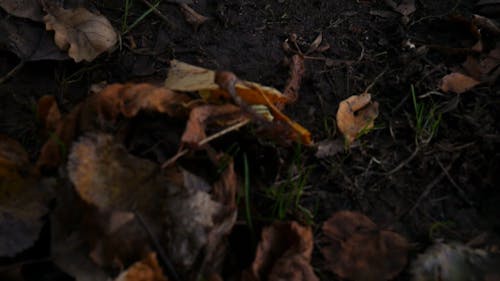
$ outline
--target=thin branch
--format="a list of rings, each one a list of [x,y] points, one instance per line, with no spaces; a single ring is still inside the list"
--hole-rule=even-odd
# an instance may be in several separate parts
[[[25,64],[25,61],[23,60],[18,64],[4,76],[0,78],[0,84],[2,84],[4,83],[17,73]]]

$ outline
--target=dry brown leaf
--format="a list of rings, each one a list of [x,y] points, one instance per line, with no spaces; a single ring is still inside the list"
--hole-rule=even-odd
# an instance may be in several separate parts
[[[473,78],[460,73],[455,72],[447,75],[442,78],[439,84],[439,89],[446,93],[452,92],[458,94],[460,94],[468,91],[480,83],[481,82]]]
[[[37,174],[29,161],[28,155],[22,146],[16,141],[5,136],[0,135],[0,256],[5,257],[12,257],[31,246],[35,242],[42,227],[42,218],[47,212],[46,204],[47,198],[39,186]]]
[[[313,236],[311,228],[302,226],[296,222],[277,222],[262,231],[262,238],[258,246],[255,259],[247,275],[250,280],[275,280],[312,281],[319,280],[315,275],[310,264],[311,256],[313,248]]]
[[[165,82],[165,87],[174,91],[187,92],[199,92],[201,96],[209,100],[219,101],[222,99],[230,100],[231,96],[227,91],[220,89],[219,85],[215,82],[216,76],[216,72],[211,70],[195,66],[173,59],[170,63],[170,67],[167,78]],[[274,88],[264,86],[257,83],[246,81],[241,81],[235,85],[238,96],[245,102],[250,105],[259,104],[266,104],[266,99],[256,93],[255,88],[259,89],[268,100],[275,104],[281,103],[285,104],[290,102],[288,98]]]
[[[103,134],[90,134],[80,138],[72,147],[68,160],[68,174],[78,193],[83,200],[103,210],[114,210],[131,211],[138,210],[145,214],[151,214],[159,211],[157,202],[165,193],[166,188],[163,182],[167,181],[158,169],[158,165],[148,160],[136,157],[129,154],[124,147],[116,143],[112,136]]]
[[[215,102],[220,103],[221,100],[233,101],[239,105],[259,105],[266,106],[273,117],[274,126],[283,126],[283,124],[275,124],[280,122],[290,127],[291,133],[284,135],[305,144],[312,144],[311,135],[309,131],[290,119],[280,111],[282,105],[291,102],[290,98],[284,95],[275,89],[251,82],[240,80],[233,74],[229,72],[217,72],[199,67],[194,66],[174,60],[171,63],[169,74],[165,83],[165,87],[175,91],[188,92],[197,92],[209,102]],[[230,94],[231,86],[234,91],[235,98]],[[230,81],[224,78],[228,78]]]
[[[290,102],[295,102],[298,98],[299,94],[298,94],[300,87],[302,78],[305,72],[304,60],[303,56],[298,55],[294,55],[291,59],[290,66],[290,77],[283,91],[283,95],[287,97]]]
[[[378,102],[371,102],[371,95],[368,93],[364,93],[360,95],[354,95],[341,102],[336,115],[337,125],[340,131],[344,136],[348,144],[352,143],[362,132],[373,128],[375,119],[378,115]]]
[[[408,244],[402,236],[391,231],[379,230],[375,224],[368,218],[362,214],[356,212],[344,211],[340,211],[335,214],[323,224],[323,231],[326,244],[321,251],[326,260],[328,268],[342,278],[356,281],[387,280],[394,278],[406,266]]]
[[[171,116],[186,115],[187,108],[183,105],[187,103],[192,99],[186,95],[177,93],[161,87],[156,87],[149,84],[113,84],[106,87],[99,93],[92,95],[83,102],[76,106],[68,115],[63,118],[56,127],[55,132],[47,141],[42,148],[37,164],[38,169],[54,169],[65,159],[72,142],[76,137],[86,132],[92,132],[101,131],[110,125],[113,125],[119,116],[123,116],[129,118],[134,116],[141,111],[153,111],[167,114]]]
[[[45,2],[44,6],[45,10],[48,14],[43,18],[46,25],[46,30],[55,30],[55,42],[58,47],[63,50],[68,50],[68,55],[76,61],[74,62],[79,62],[83,60],[90,61],[94,60],[97,56],[113,47],[116,43],[118,39],[117,34],[108,20],[104,16],[95,14],[90,12],[84,8],[66,9]]]
[[[0,0],[0,7],[4,9],[8,13],[15,16],[24,18],[28,18],[35,21],[42,21],[43,17],[43,12],[42,7],[39,0]]]
[[[242,120],[243,116],[240,108],[231,104],[224,105],[205,105],[196,107],[191,110],[186,127],[181,139],[183,143],[196,147],[200,141],[206,138],[205,129],[208,123],[216,121],[221,123],[225,120],[234,121]]]
[[[117,277],[114,281],[168,281],[167,277],[164,275],[156,257],[156,254],[152,252],[148,254],[146,258],[142,260],[135,263]]]
[[[61,119],[61,114],[58,107],[55,97],[51,95],[45,95],[40,98],[37,105],[37,118],[43,126],[46,133],[54,131],[58,125]]]

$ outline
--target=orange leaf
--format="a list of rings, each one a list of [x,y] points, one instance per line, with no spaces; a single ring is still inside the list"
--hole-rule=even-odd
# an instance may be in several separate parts
[[[155,253],[151,252],[142,260],[137,262],[132,265],[118,276],[114,281],[168,281],[168,278],[163,274],[161,266],[159,264]]]
[[[371,95],[368,93],[364,93],[360,95],[354,95],[341,102],[336,116],[338,128],[345,137],[348,144],[352,143],[359,135],[364,130],[373,128],[375,119],[378,115],[378,102],[371,102]]]

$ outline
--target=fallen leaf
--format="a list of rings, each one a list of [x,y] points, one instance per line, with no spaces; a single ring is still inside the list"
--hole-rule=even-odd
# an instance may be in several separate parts
[[[209,100],[218,101],[224,99],[228,100],[232,98],[227,91],[222,90],[216,82],[216,72],[211,70],[195,66],[173,59],[170,63],[170,67],[167,78],[165,82],[165,87],[174,91],[187,92],[199,92],[201,96]],[[247,81],[241,81],[235,85],[238,96],[245,102],[250,105],[259,104],[266,104],[266,100],[262,96],[255,93],[255,88],[259,89],[268,100],[275,104],[281,103],[285,104],[290,102],[288,98],[275,89],[270,87],[263,86],[259,84]]]
[[[237,185],[232,163],[229,164],[223,172],[220,180],[216,181],[209,193],[205,190],[209,183],[203,183],[201,178],[176,166],[170,168],[164,173],[156,163],[130,155],[126,150],[109,135],[99,134],[89,134],[82,137],[73,146],[68,162],[68,174],[79,196],[85,201],[99,208],[100,212],[129,211],[137,211],[151,218],[157,218],[152,228],[162,230],[159,236],[168,255],[181,273],[185,275],[192,271],[213,271],[223,255],[220,251],[222,243],[236,221],[236,206],[235,201]],[[120,244],[115,244],[112,240],[131,241],[116,237],[116,232],[107,234],[109,239],[99,240],[93,251],[93,260],[99,263],[116,259],[109,255]],[[139,247],[142,243],[123,243],[120,249],[129,244]],[[203,268],[194,267],[196,261],[202,261]],[[138,235],[124,235],[132,238]]]
[[[291,102],[290,98],[282,94],[276,89],[260,85],[256,83],[240,80],[232,73],[223,71],[217,72],[199,67],[193,66],[176,60],[172,61],[168,76],[164,86],[174,91],[187,92],[197,92],[205,99],[209,102],[219,102],[222,100],[233,101],[238,105],[242,106],[246,112],[249,105],[262,105],[267,107],[273,116],[273,123],[277,126],[283,126],[275,123],[283,122],[295,133],[285,135],[305,144],[311,144],[312,142],[310,133],[304,128],[289,118],[280,111],[282,105]],[[233,88],[235,93],[230,93]]]
[[[286,96],[289,102],[295,102],[298,98],[299,94],[298,94],[300,87],[302,78],[305,72],[304,60],[303,56],[297,55],[293,55],[290,64],[290,77],[286,84],[286,85],[283,91],[283,95]]]
[[[0,135],[0,257],[12,257],[33,245],[38,236],[43,224],[41,219],[48,211],[46,205],[48,198],[43,192],[39,183],[37,173],[29,161],[28,155],[22,146],[16,141],[5,136]]]
[[[193,26],[195,30],[198,30],[201,25],[209,19],[209,18],[199,14],[195,10],[188,6],[188,4],[184,3],[180,3],[179,6],[180,10],[183,14],[187,22]]]
[[[460,73],[455,72],[447,75],[442,78],[439,84],[439,89],[446,93],[453,92],[457,94],[460,94],[468,91],[480,83],[481,82],[473,78]]]
[[[166,281],[168,280],[164,274],[163,275],[162,269],[159,264],[155,253],[149,253],[146,258],[133,264],[126,270],[121,273],[114,281]]]
[[[339,104],[339,108],[336,115],[337,125],[340,131],[344,136],[348,144],[351,144],[363,131],[371,129],[374,127],[374,121],[378,114],[378,102],[371,102],[371,95],[368,93],[364,93],[360,95],[354,95],[344,100]]]
[[[37,105],[37,120],[39,120],[41,124],[44,128],[45,133],[51,132],[55,130],[61,119],[61,114],[58,107],[55,97],[51,95],[45,95],[40,98]]]
[[[8,13],[17,17],[27,18],[36,21],[42,21],[43,16],[43,12],[41,4],[38,0],[0,0],[0,6]]]
[[[44,18],[46,29],[55,31],[55,42],[58,47],[63,50],[68,50],[68,55],[76,61],[74,62],[79,62],[83,60],[90,61],[94,60],[97,56],[113,47],[116,43],[118,39],[117,34],[108,20],[104,16],[91,13],[84,8],[66,9],[50,4],[45,1],[44,8],[47,14]]]
[[[412,264],[411,271],[414,281],[455,281],[478,280],[499,280],[500,274],[500,270],[498,266],[500,263],[500,256],[485,251],[481,249],[474,249],[461,244],[449,244],[439,243],[426,250],[423,254],[419,255],[417,259]]]
[[[232,122],[235,121],[242,120],[243,116],[240,108],[231,104],[226,104],[224,105],[205,105],[196,107],[191,110],[188,121],[186,125],[186,128],[181,138],[182,142],[196,147],[200,141],[206,138],[205,130],[209,121],[214,122],[222,122],[226,119]]]
[[[313,247],[313,236],[311,228],[302,226],[296,222],[277,222],[272,225],[263,229],[261,241],[259,243],[254,261],[249,271],[247,273],[247,280],[291,280],[296,281],[301,280],[306,281],[312,281],[319,280],[314,273],[310,263]]]
[[[325,236],[325,244],[321,251],[327,263],[328,268],[342,278],[356,281],[359,280],[388,280],[393,278],[399,274],[406,264],[408,244],[403,237],[391,231],[379,230],[375,224],[367,217],[360,213],[347,211],[341,211],[332,215],[323,225],[323,233]]]
[[[34,23],[11,17],[8,17],[0,20],[0,45],[4,45],[8,50],[15,54],[21,59],[25,61],[52,60],[64,60],[69,58],[65,53],[58,49],[50,35],[40,26]]]
[[[37,163],[37,168],[51,170],[57,167],[65,159],[74,139],[85,132],[94,132],[103,131],[114,124],[120,116],[130,118],[142,111],[151,111],[165,113],[171,116],[186,115],[187,110],[185,105],[192,99],[186,95],[180,94],[164,88],[143,83],[141,84],[113,84],[106,87],[101,92],[92,95],[84,101],[76,106],[67,116],[63,117],[56,127],[54,134],[49,138],[42,148]]]
[[[139,158],[129,154],[124,147],[115,142],[113,136],[102,134],[90,134],[82,137],[73,145],[68,160],[68,171],[69,177],[79,195],[84,201],[96,206],[101,210],[110,210],[131,211],[138,210],[145,214],[159,212],[159,207],[155,202],[165,194],[166,187],[160,183],[168,181],[159,171],[158,165],[148,160]]]

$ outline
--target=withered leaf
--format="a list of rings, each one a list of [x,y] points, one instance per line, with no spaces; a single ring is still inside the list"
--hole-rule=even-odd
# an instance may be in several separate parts
[[[121,273],[114,281],[168,281],[168,280],[163,273],[161,268],[156,257],[156,254],[152,252],[148,254],[146,258],[131,265],[128,269]]]
[[[114,123],[119,116],[132,117],[142,110],[160,112],[173,116],[185,114],[186,109],[184,105],[192,99],[186,95],[180,94],[164,88],[143,83],[141,84],[113,84],[108,86],[98,93],[92,95],[83,102],[74,107],[74,109],[57,124],[55,132],[47,141],[42,148],[37,164],[39,169],[52,169],[58,166],[64,160],[73,140],[78,136],[86,132],[106,131],[103,129]]]
[[[12,257],[31,246],[38,237],[42,224],[41,218],[45,215],[47,211],[46,204],[47,198],[39,186],[36,172],[30,163],[27,154],[22,146],[17,142],[5,136],[0,136],[0,256],[5,257]]]
[[[151,161],[130,155],[123,146],[115,142],[112,136],[103,134],[90,134],[82,137],[73,145],[68,160],[68,174],[78,193],[83,200],[103,210],[117,210],[130,211],[139,210],[145,213],[157,212],[161,203],[157,201],[165,194],[165,186],[166,178],[161,174],[157,165]]]
[[[58,49],[50,35],[40,26],[35,23],[20,19],[11,17],[8,17],[0,20],[0,45],[4,45],[7,49],[15,54],[23,60],[27,61],[50,60],[64,60],[69,58],[67,54]]]
[[[45,95],[40,98],[37,105],[37,118],[40,122],[46,131],[50,132],[55,130],[59,123],[61,119],[61,114],[57,105],[55,97],[51,95]]]
[[[58,47],[63,50],[68,50],[68,55],[77,62],[84,60],[89,61],[94,60],[97,56],[113,47],[116,43],[118,38],[117,34],[108,20],[104,16],[91,13],[84,8],[66,9],[50,4],[46,3],[44,9],[48,13],[44,18],[46,29],[55,31],[55,42]]]
[[[227,104],[225,105],[205,105],[196,107],[191,110],[188,121],[186,125],[186,128],[181,138],[182,142],[190,145],[195,146],[202,140],[206,138],[205,130],[207,123],[216,121],[218,122],[240,120],[243,118],[240,108],[231,104]]]
[[[262,238],[258,246],[255,259],[249,271],[250,280],[275,280],[312,281],[319,280],[315,275],[310,263],[313,246],[313,236],[311,228],[302,226],[296,222],[277,222],[262,230]]]
[[[0,6],[8,13],[15,16],[19,17],[26,18],[36,21],[42,21],[43,16],[43,12],[42,7],[39,0],[0,0]]]
[[[340,131],[344,136],[348,144],[352,143],[364,130],[368,130],[374,127],[374,121],[378,114],[378,102],[371,102],[371,95],[368,93],[364,93],[360,95],[354,95],[344,100],[339,104],[339,108],[336,115],[337,125]]]
[[[259,84],[238,79],[233,73],[222,71],[217,72],[199,67],[194,66],[178,61],[172,61],[168,76],[164,86],[174,91],[189,92],[198,92],[205,99],[209,102],[215,102],[220,103],[221,100],[231,101],[231,99],[238,99],[237,104],[256,105],[262,105],[267,107],[271,113],[273,117],[275,127],[286,125],[292,133],[286,135],[286,137],[292,137],[294,141],[298,141],[308,145],[312,144],[311,135],[309,131],[283,114],[279,109],[285,104],[292,102],[291,97],[286,96],[274,88],[263,86]],[[235,97],[229,93],[232,85]],[[232,81],[227,81],[223,78],[228,78]],[[283,123],[278,125],[277,123]]]
[[[442,78],[439,84],[439,89],[446,93],[452,92],[458,94],[460,94],[468,91],[480,83],[480,81],[466,75],[457,72],[446,75]]]
[[[326,244],[321,251],[326,260],[328,268],[342,278],[356,281],[367,280],[388,280],[394,278],[406,266],[408,244],[403,237],[391,231],[379,230],[375,224],[367,217],[360,213],[347,211],[341,211],[334,214],[323,225],[323,230]]]

